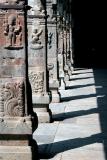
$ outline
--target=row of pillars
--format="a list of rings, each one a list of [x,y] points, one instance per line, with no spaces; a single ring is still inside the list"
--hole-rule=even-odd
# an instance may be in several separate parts
[[[71,4],[70,0],[66,1],[47,0],[46,2],[38,1],[39,0],[31,2],[29,0],[29,5],[33,7],[28,11],[28,46],[29,50],[28,53],[29,69],[28,67],[29,73],[29,80],[31,85],[32,91],[32,97],[33,109],[36,114],[37,114],[39,123],[40,122],[49,122],[52,120],[51,117],[51,112],[49,109],[49,104],[52,103],[59,103],[60,101],[60,97],[59,90],[65,90],[66,85],[66,81],[69,81],[71,74],[72,76],[73,67],[72,44],[72,37],[71,8]]]
[[[36,129],[39,122],[40,123],[51,122],[52,118],[49,108],[49,103],[60,103],[60,97],[59,90],[65,90],[66,86],[66,81],[69,80],[73,70],[72,40],[71,5],[71,1],[69,0],[66,1],[62,0],[17,0],[0,0],[0,159],[5,160],[34,160],[38,159],[36,142],[33,140],[32,135]]]

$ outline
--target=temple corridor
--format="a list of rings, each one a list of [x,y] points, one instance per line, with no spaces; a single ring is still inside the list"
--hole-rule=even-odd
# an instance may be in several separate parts
[[[0,160],[83,160],[107,160],[107,108],[107,61],[106,54],[107,50],[105,38],[106,38],[106,11],[104,2],[99,2],[95,0],[82,1],[78,0],[0,0]]]
[[[106,110],[107,104],[107,69],[96,69],[78,68],[74,70],[73,74],[70,78],[70,81],[67,82],[66,90],[60,91],[61,97],[61,103],[51,103],[50,108],[52,112],[53,122],[51,123],[40,123],[37,130],[34,133],[33,137],[38,143],[40,159],[59,160],[98,160],[107,160],[107,150],[106,146],[107,140],[107,124],[106,126],[107,118],[107,108]]]

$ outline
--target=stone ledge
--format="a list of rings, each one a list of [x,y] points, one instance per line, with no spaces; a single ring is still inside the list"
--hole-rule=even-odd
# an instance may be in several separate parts
[[[31,136],[32,132],[32,125],[31,118],[29,117],[0,117],[0,134],[8,134],[6,133],[11,134],[18,134],[22,135],[25,134],[29,135],[30,134]]]
[[[49,104],[50,102],[50,97],[47,93],[46,95],[32,95],[32,103],[35,104]]]
[[[19,147],[13,146],[0,146],[0,160],[20,160],[18,159],[23,160],[31,160],[32,158],[32,154],[31,147],[29,146],[23,146]]]

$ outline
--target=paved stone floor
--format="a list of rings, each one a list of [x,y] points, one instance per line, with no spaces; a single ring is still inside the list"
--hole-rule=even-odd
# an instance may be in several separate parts
[[[60,91],[61,97],[61,103],[50,104],[50,108],[52,112],[53,118],[53,123],[47,124],[39,124],[38,129],[34,133],[34,138],[37,142],[39,146],[40,159],[57,160],[107,160],[107,144],[106,146],[107,140],[107,100],[107,69],[76,69],[73,73],[70,80],[67,84],[66,90]]]

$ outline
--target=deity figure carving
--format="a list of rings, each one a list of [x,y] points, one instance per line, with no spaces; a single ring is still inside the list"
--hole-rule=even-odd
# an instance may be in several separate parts
[[[42,35],[43,31],[44,30],[40,28],[39,22],[33,25],[31,40],[31,44],[30,48],[33,49],[39,49],[43,48],[43,45],[41,43],[40,36]]]
[[[5,48],[9,48],[9,47],[13,48],[17,47],[15,48],[19,48],[22,47],[22,26],[20,20],[17,18],[19,17],[17,17],[12,14],[12,15],[9,16],[7,20],[5,20],[3,27],[4,25],[4,34],[6,37],[6,44]]]

